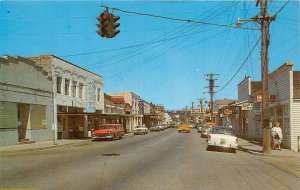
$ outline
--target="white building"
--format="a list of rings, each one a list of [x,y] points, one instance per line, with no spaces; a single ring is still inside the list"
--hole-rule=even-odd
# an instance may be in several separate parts
[[[136,127],[137,126],[141,126],[143,122],[143,116],[141,112],[140,111],[140,104],[141,100],[140,96],[139,96],[132,92],[120,92],[116,93],[113,93],[124,97],[125,103],[127,103],[131,108],[131,115],[130,119],[126,120],[126,126],[128,126],[127,132],[132,132]]]
[[[282,127],[283,131],[283,146],[295,151],[300,151],[300,89],[300,71],[293,71],[293,63],[287,62],[277,69],[270,74],[269,87],[269,94],[274,95],[275,99],[274,101],[270,102],[271,117],[273,121],[279,121]]]
[[[54,120],[53,111],[52,82],[48,72],[44,68],[25,58],[5,56],[0,59],[0,146],[5,146],[18,144],[23,142],[46,141],[52,140],[54,138],[54,134],[52,130],[52,124]]]
[[[300,75],[300,71],[293,71],[293,63],[287,62],[269,74],[269,104],[271,115],[271,120],[274,124],[277,120],[280,124],[283,131],[283,147],[285,147],[295,151],[299,151],[300,147]],[[261,117],[261,87],[252,87],[255,83],[251,82],[251,78],[247,78],[239,84],[239,102],[234,105],[239,107],[238,121],[239,121],[237,130],[243,136],[251,139],[262,140],[263,135]]]
[[[96,114],[101,114],[104,109],[103,78],[98,75],[64,60],[53,55],[42,55],[28,58],[40,66],[45,70],[50,73],[51,78],[53,78],[52,86],[54,97],[54,114],[55,118],[54,121],[55,130],[57,130],[58,138],[79,138],[88,137],[90,129],[93,124],[102,122],[95,119]]]

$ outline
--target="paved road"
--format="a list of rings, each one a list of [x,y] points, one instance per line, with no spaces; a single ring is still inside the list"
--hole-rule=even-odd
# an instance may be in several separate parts
[[[152,133],[147,135],[135,136],[131,136],[124,139],[112,142],[108,141],[69,147],[62,147],[53,149],[16,153],[2,154],[0,160],[0,188],[53,189],[59,189],[118,190],[166,190],[231,189],[299,189],[300,185],[300,181],[297,177],[286,172],[272,165],[259,160],[239,151],[235,154],[223,152],[206,151],[206,144],[205,140],[200,138],[198,133],[194,130],[190,133],[177,133],[176,129],[169,129],[163,132]]]

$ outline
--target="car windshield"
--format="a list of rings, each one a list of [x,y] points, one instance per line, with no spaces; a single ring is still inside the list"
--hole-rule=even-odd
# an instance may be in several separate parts
[[[95,127],[95,130],[108,129],[114,129],[117,127],[113,126],[108,126],[104,125],[106,126],[101,126]]]
[[[208,126],[210,127],[206,127],[204,128],[205,132],[206,132],[210,131],[212,127]]]
[[[212,129],[212,132],[210,133],[215,134],[220,134],[229,135],[233,135],[233,130],[229,128],[222,128],[224,127],[220,128],[219,127]]]

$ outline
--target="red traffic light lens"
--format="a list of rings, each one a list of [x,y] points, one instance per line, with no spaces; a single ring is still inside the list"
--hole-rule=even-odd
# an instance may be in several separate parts
[[[108,18],[106,14],[102,14],[104,15],[101,15],[102,19],[106,20]]]

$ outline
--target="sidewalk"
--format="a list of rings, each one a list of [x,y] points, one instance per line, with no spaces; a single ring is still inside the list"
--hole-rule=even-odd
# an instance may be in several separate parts
[[[91,142],[91,140],[89,139],[63,139],[61,140],[57,140],[56,144],[55,145],[53,141],[48,141],[38,142],[26,144],[12,145],[10,146],[0,147],[0,154],[3,153],[7,153],[24,151],[35,150],[47,149],[65,146],[80,144],[87,144]]]
[[[254,157],[255,158],[272,165],[293,175],[300,178],[300,154],[299,152],[295,152],[288,149],[275,150],[271,150],[270,154],[264,154],[262,150],[264,150],[259,142],[251,141],[249,141],[239,138],[239,150],[248,153]]]
[[[271,150],[270,154],[265,154],[264,155],[262,146],[259,142],[255,141],[250,141],[240,138],[238,139],[239,143],[239,149],[242,151],[247,152],[253,155],[262,156],[276,156],[291,157],[295,156],[300,158],[300,154],[299,152],[295,152],[291,150],[283,148],[281,150]]]
[[[37,150],[54,148],[66,146],[79,145],[88,144],[92,142],[91,139],[64,139],[60,140],[57,140],[55,145],[53,141],[33,142],[35,143],[24,144],[12,145],[10,146],[0,147],[0,154],[3,153],[10,153],[24,151]],[[128,133],[124,135],[127,136],[131,136],[134,134],[132,133]]]

